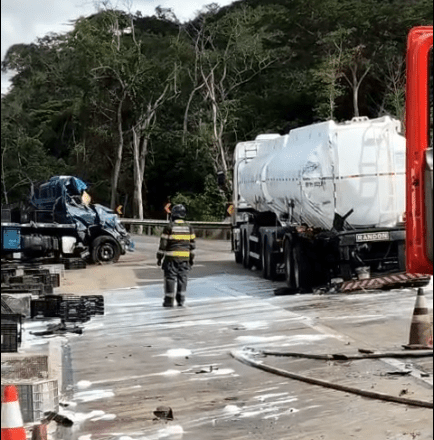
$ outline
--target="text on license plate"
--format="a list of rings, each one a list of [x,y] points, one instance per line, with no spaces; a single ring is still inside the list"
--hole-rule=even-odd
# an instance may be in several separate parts
[[[357,237],[357,242],[371,242],[386,241],[390,241],[390,232],[380,232],[378,233],[370,233],[358,234]]]

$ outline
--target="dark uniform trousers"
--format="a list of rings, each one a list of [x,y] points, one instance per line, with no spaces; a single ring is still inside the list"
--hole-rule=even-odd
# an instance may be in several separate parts
[[[163,263],[163,268],[165,276],[165,301],[168,306],[172,305],[175,299],[179,305],[183,305],[185,302],[185,295],[187,290],[188,278],[189,272],[191,268],[190,263],[186,261],[178,261],[170,260]]]
[[[160,261],[164,258],[163,268],[165,277],[165,295],[164,306],[170,307],[174,305],[175,299],[180,306],[184,305],[188,279],[188,275],[192,265],[194,256],[193,252],[195,248],[195,235],[193,230],[190,225],[181,220],[177,220],[166,227],[161,237],[159,250],[156,257]]]

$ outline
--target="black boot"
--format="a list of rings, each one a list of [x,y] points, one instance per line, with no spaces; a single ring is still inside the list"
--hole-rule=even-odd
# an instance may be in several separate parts
[[[179,294],[179,292],[176,296],[176,300],[179,307],[184,307],[185,303],[185,295],[183,294]]]
[[[172,308],[174,307],[175,303],[175,302],[174,298],[166,296],[164,299],[163,307]]]

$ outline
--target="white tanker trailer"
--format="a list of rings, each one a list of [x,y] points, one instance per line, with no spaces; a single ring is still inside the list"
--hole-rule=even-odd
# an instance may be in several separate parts
[[[265,278],[274,278],[280,273],[285,274],[289,289],[304,291],[329,282],[335,277],[348,281],[357,276],[364,277],[375,274],[405,271],[405,177],[406,141],[402,135],[400,122],[389,117],[377,119],[359,118],[340,124],[330,121],[292,130],[288,135],[260,135],[255,141],[239,143],[235,150],[234,189],[233,246],[237,261],[247,267],[261,267]]]

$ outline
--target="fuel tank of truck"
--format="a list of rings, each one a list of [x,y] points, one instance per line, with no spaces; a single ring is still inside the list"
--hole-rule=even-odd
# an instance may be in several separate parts
[[[238,144],[235,155],[235,201],[237,206],[249,207],[261,212],[272,211],[279,216],[288,214],[291,222],[328,230],[332,228],[336,213],[343,216],[353,209],[353,213],[346,221],[355,228],[379,227],[392,227],[402,220],[405,209],[405,165],[406,143],[401,133],[401,123],[389,117],[376,119],[359,118],[340,124],[330,121],[292,130],[287,136],[271,135],[259,136],[255,141]],[[244,153],[249,150],[249,157]]]

